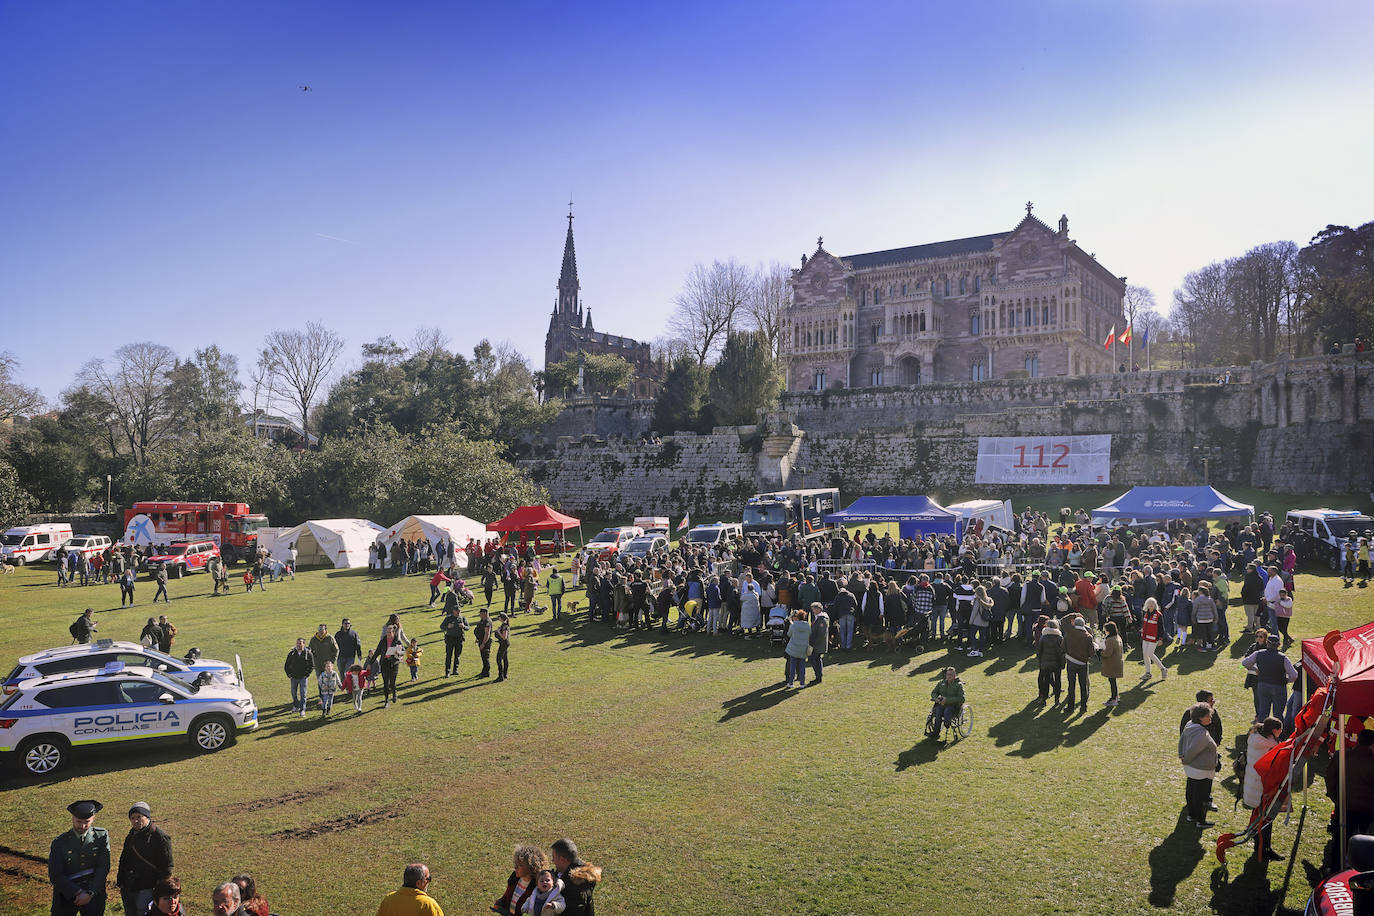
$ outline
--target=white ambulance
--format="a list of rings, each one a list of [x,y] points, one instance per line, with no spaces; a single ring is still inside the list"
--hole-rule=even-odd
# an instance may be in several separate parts
[[[73,538],[71,524],[41,524],[11,528],[0,535],[0,560],[18,566],[55,559],[56,550]]]

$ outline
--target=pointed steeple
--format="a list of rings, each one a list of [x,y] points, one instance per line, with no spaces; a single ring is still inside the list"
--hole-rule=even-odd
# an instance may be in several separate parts
[[[558,282],[558,314],[576,318],[580,311],[578,297],[580,286],[578,279],[572,223],[574,217],[572,211],[572,200],[569,201],[568,225],[560,275]]]

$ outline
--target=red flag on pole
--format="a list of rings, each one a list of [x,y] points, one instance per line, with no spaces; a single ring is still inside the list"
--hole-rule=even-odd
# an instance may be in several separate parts
[[[1128,324],[1127,328],[1119,335],[1118,340],[1119,343],[1124,346],[1129,346],[1132,339],[1132,326]]]
[[[1111,350],[1116,334],[1115,329],[1115,325],[1113,325],[1104,343],[1104,350]]]

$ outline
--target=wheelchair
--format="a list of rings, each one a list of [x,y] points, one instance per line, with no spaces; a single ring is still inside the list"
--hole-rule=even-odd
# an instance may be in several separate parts
[[[974,712],[970,703],[966,701],[962,704],[959,714],[953,717],[943,729],[953,734],[955,740],[969,737],[973,729]],[[936,724],[936,709],[933,705],[925,724],[924,733],[927,738],[934,739],[941,739],[940,729]]]

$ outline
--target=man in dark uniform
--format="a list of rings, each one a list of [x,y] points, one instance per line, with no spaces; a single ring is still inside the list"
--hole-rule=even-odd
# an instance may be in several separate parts
[[[488,610],[484,608],[479,611],[479,619],[474,629],[474,636],[482,659],[483,667],[478,677],[483,678],[490,676],[490,655],[493,629]]]
[[[106,904],[106,883],[111,864],[109,840],[107,830],[93,826],[94,816],[104,807],[96,800],[81,800],[67,806],[72,818],[72,829],[58,836],[51,844],[48,862],[49,876],[53,889],[51,916],[103,916]]]
[[[439,626],[444,635],[445,645],[445,676],[457,676],[466,633],[469,626],[459,609],[454,591],[450,590],[445,597],[445,615]]]

